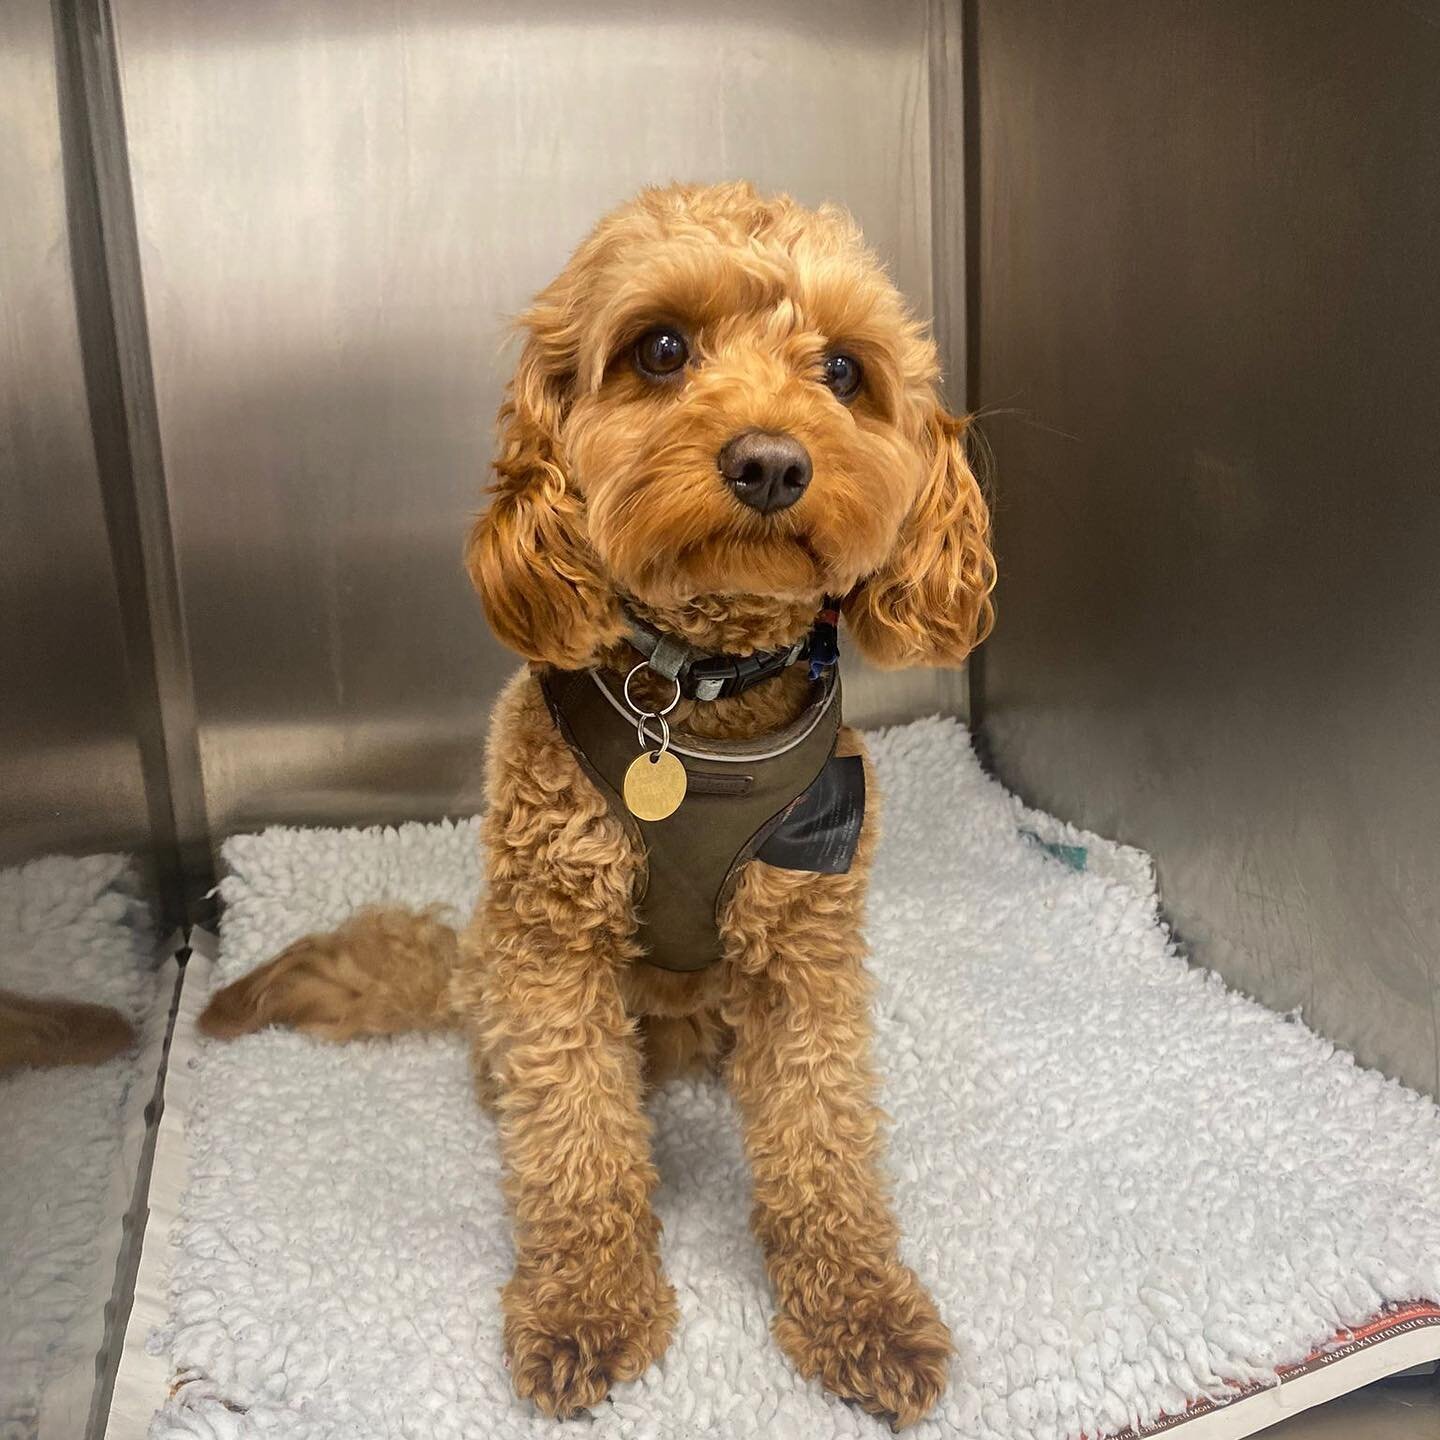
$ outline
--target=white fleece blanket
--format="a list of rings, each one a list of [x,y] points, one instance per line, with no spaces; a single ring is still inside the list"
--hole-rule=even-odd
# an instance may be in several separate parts
[[[0,1435],[4,1440],[71,1439],[84,1434],[122,1238],[122,1222],[135,1181],[134,1106],[142,1108],[150,1093],[141,1078],[144,1050],[92,1067],[22,1071],[0,1079]],[[47,857],[0,872],[0,986],[31,997],[82,1000],[113,1006],[139,1027],[151,1016],[158,991],[151,933],[123,855],[84,857]]]
[[[1114,1432],[1274,1371],[1389,1302],[1440,1294],[1440,1115],[1430,1102],[1364,1069],[1295,1022],[1261,1009],[1179,959],[1159,921],[1143,858],[1033,815],[979,770],[962,727],[936,719],[873,737],[886,818],[870,904],[878,1052],[893,1130],[889,1156],[908,1259],[932,1289],[959,1345],[948,1395],[915,1435],[1047,1440]],[[155,1422],[152,1437],[507,1437],[573,1435],[512,1399],[502,1355],[497,1291],[512,1264],[493,1125],[471,1101],[464,1044],[452,1037],[328,1046],[276,1031],[200,1049],[170,1333],[159,1337],[183,1383]],[[767,1334],[773,1306],[747,1225],[748,1185],[733,1109],[717,1083],[674,1084],[654,1100],[665,1259],[683,1318],[667,1356],[596,1411],[593,1436],[872,1437],[889,1430],[796,1377]],[[366,902],[444,903],[463,916],[478,890],[475,826],[447,825],[353,832],[280,830],[229,842],[220,985],[311,928],[331,926]]]

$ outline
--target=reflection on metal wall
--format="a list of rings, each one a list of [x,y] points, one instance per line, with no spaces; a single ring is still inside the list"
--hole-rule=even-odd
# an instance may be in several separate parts
[[[145,849],[148,830],[139,751],[132,726],[114,574],[107,545],[72,289],[51,10],[48,0],[16,0],[0,8],[0,205],[0,712],[0,864],[13,864],[50,850]]]
[[[207,797],[216,833],[275,819],[359,821],[474,809],[487,707],[514,663],[490,638],[458,564],[463,533],[482,487],[505,367],[504,325],[602,212],[646,182],[748,175],[761,185],[849,203],[921,312],[931,305],[926,4],[883,6],[852,0],[816,8],[653,0],[612,9],[563,0],[525,6],[434,0],[403,6],[364,0],[339,6],[281,0],[198,6],[186,0],[116,0],[117,20],[154,365],[199,715]],[[906,713],[954,706],[955,677],[926,677],[903,689],[851,683],[852,709]]]
[[[1165,905],[1197,959],[1276,1007],[1302,1006],[1306,1021],[1412,1085],[1440,1090],[1440,619],[1435,578],[1440,539],[1440,265],[1440,33],[1422,5],[1124,3],[1067,5],[1007,0],[979,5],[980,191],[978,391],[998,459],[1001,623],[987,651],[982,710],[998,770],[1031,800],[1156,853]]]
[[[145,1105],[155,1089],[174,967],[158,972],[152,911],[180,918],[174,847],[155,831],[166,788],[150,787],[158,721],[143,705],[146,674],[136,674],[134,636],[148,630],[144,593],[133,593],[135,626],[121,603],[125,577],[116,509],[103,482],[115,469],[103,447],[96,339],[116,333],[109,307],[76,300],[105,286],[90,264],[98,247],[93,170],[74,53],[76,8],[43,0],[11,0],[0,7],[0,542],[0,1237],[0,1434],[67,1438],[94,1434],[113,1371],[113,1338],[128,1315],[135,1215],[127,1206],[141,1185]]]

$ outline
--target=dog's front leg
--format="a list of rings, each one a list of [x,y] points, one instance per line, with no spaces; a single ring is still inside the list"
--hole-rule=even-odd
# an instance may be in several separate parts
[[[898,1257],[898,1234],[881,1173],[883,1130],[870,1059],[869,987],[858,928],[862,883],[858,877],[801,875],[756,864],[745,877],[731,909],[734,963],[725,1016],[736,1032],[729,1079],[741,1110],[754,1183],[754,1225],[777,1297],[776,1338],[799,1371],[870,1411],[908,1425],[930,1411],[944,1389],[951,1350],[950,1335],[920,1283]]]
[[[628,842],[598,796],[581,789],[564,808],[553,805],[554,781],[543,754],[524,771],[517,770],[488,817],[490,891],[475,925],[462,940],[464,963],[451,995],[474,1039],[477,1074],[498,1119],[517,1254],[514,1273],[502,1292],[505,1343],[514,1389],[548,1415],[567,1416],[603,1400],[613,1382],[636,1378],[664,1351],[676,1317],[675,1297],[659,1266],[659,1226],[649,1203],[657,1178],[650,1152],[651,1125],[643,1108],[640,1054],[633,1022],[625,1013],[618,976],[635,951],[629,897],[635,864]]]

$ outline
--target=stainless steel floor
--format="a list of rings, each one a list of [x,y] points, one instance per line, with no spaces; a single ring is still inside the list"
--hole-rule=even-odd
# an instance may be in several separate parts
[[[1297,1415],[1262,1431],[1267,1440],[1440,1440],[1440,1377],[1432,1376],[1388,1380]]]

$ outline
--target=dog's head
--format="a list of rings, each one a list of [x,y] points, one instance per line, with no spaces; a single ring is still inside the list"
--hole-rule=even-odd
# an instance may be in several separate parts
[[[650,190],[602,221],[522,318],[525,345],[500,415],[501,441],[491,502],[472,530],[466,561],[498,637],[527,658],[576,669],[622,635],[621,597],[658,609],[735,596],[796,607],[838,594],[855,640],[879,665],[956,664],[989,631],[994,574],[987,510],[962,448],[963,423],[946,412],[937,396],[937,352],[846,214],[831,207],[808,211],[787,197],[762,198],[747,184]]]

